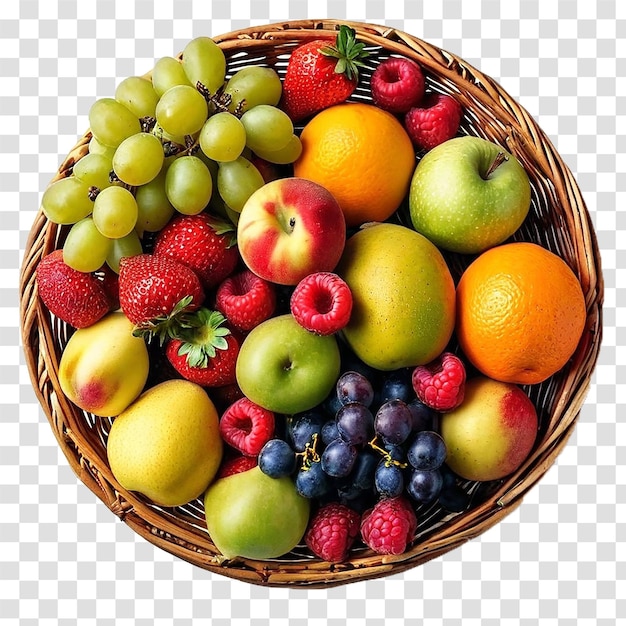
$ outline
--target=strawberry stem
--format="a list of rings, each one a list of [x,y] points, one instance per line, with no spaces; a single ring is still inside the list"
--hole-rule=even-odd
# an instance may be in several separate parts
[[[356,40],[356,31],[352,28],[346,25],[341,25],[334,46],[325,46],[320,49],[320,53],[325,56],[337,59],[337,61],[334,72],[338,74],[345,74],[349,80],[358,80],[359,68],[366,66],[362,61],[370,55],[365,49],[365,44]]]

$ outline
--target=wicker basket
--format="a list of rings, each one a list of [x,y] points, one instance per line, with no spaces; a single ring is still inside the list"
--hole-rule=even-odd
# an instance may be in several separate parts
[[[34,272],[41,258],[59,246],[67,231],[48,222],[41,212],[36,217],[27,245],[20,281],[22,339],[28,366],[37,395],[60,446],[77,476],[122,520],[144,538],[167,551],[206,570],[254,584],[296,587],[323,587],[394,574],[419,565],[457,547],[487,530],[516,508],[524,495],[550,467],[573,431],[591,379],[601,343],[603,286],[597,242],[586,207],[571,173],[532,117],[492,80],[455,56],[394,28],[350,22],[370,50],[369,68],[365,70],[353,100],[370,101],[368,85],[373,67],[388,55],[403,55],[419,62],[425,70],[429,89],[452,94],[464,106],[462,133],[480,136],[503,145],[521,160],[533,184],[531,213],[514,239],[536,241],[564,258],[581,280],[587,304],[587,324],[581,343],[567,366],[547,381],[527,389],[540,414],[540,431],[535,450],[519,470],[501,482],[464,484],[472,498],[472,507],[460,514],[447,514],[435,505],[418,511],[419,523],[415,538],[406,553],[398,556],[380,556],[365,548],[354,550],[350,561],[337,565],[319,561],[302,545],[282,558],[269,561],[223,560],[207,533],[201,500],[176,509],[164,509],[120,488],[107,463],[105,443],[110,422],[78,410],[61,392],[57,375],[60,355],[72,331],[50,315],[38,297]],[[249,28],[215,38],[227,56],[229,73],[248,65],[269,65],[283,75],[290,51],[299,43],[336,31],[338,22],[306,20]],[[88,131],[71,151],[54,179],[70,174],[74,163],[87,153],[90,136]],[[449,256],[452,273],[458,276],[468,259]]]

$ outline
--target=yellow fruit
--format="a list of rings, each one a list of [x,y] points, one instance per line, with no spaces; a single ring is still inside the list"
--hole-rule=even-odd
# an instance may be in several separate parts
[[[65,395],[75,404],[84,410],[100,416],[116,416],[137,398],[144,388],[149,373],[149,358],[144,339],[133,335],[134,326],[120,310],[108,314],[91,326],[77,330],[70,339],[62,354],[59,365],[59,383]]]
[[[219,431],[218,416],[215,406],[203,388],[189,381],[178,379],[172,379],[150,388],[114,420],[107,444],[108,459],[113,475],[125,489],[142,493],[155,503],[165,506],[179,506],[191,501],[202,494],[214,478],[222,458],[223,445]]]
[[[294,175],[314,181],[325,187],[333,194],[343,210],[348,227],[371,221],[383,221],[390,217],[400,205],[407,194],[416,163],[414,150],[410,139],[400,122],[391,114],[375,106],[363,103],[346,103],[327,108],[315,116],[304,128],[301,134],[302,152],[294,165]]]
[[[495,379],[518,384],[534,384],[544,381],[563,367],[575,351],[585,326],[586,310],[583,292],[577,277],[563,259],[537,244],[526,242],[517,242],[492,248],[476,258],[463,274],[457,287],[457,334],[461,348],[470,361],[484,374]]]
[[[337,270],[350,287],[353,298],[353,308],[350,321],[343,331],[344,337],[357,356],[370,366],[387,371],[426,363],[432,360],[444,350],[453,332],[455,313],[455,291],[453,279],[441,253],[429,240],[411,229],[398,225],[386,223],[369,226],[356,233],[347,241],[344,253]]]

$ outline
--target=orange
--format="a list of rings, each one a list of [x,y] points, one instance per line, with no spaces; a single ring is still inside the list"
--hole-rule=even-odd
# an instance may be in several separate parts
[[[464,272],[457,286],[457,308],[456,331],[460,346],[471,363],[486,376],[502,381],[520,384],[535,384],[543,381],[563,368],[575,351],[583,332],[586,320],[586,309],[584,295],[578,278],[561,257],[537,244],[525,242],[516,242],[495,247],[479,255]]]
[[[294,165],[294,176],[310,179],[327,188],[335,197],[343,210],[348,226],[356,226],[368,221],[384,221],[392,215],[402,202],[407,193],[416,163],[414,150],[410,139],[402,125],[393,115],[373,105],[362,103],[346,103],[326,108],[307,123],[301,133],[302,153]]]

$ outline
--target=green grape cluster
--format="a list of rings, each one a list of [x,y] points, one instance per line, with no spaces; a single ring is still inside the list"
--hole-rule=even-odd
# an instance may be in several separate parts
[[[255,156],[270,163],[283,165],[295,162],[303,149],[289,116],[278,107],[282,92],[281,80],[273,68],[257,66],[243,67],[227,79],[226,57],[220,47],[209,37],[198,37],[187,44],[180,59],[165,56],[157,61],[149,78],[132,76],[119,83],[112,98],[100,98],[90,107],[89,118],[91,136],[88,153],[75,164],[70,175],[51,184],[42,196],[42,210],[50,221],[70,227],[63,249],[65,262],[78,271],[92,272],[106,264],[118,272],[120,257],[142,253],[143,233],[161,230],[176,213],[195,215],[210,206],[234,222],[251,194],[266,183],[255,163]]]

